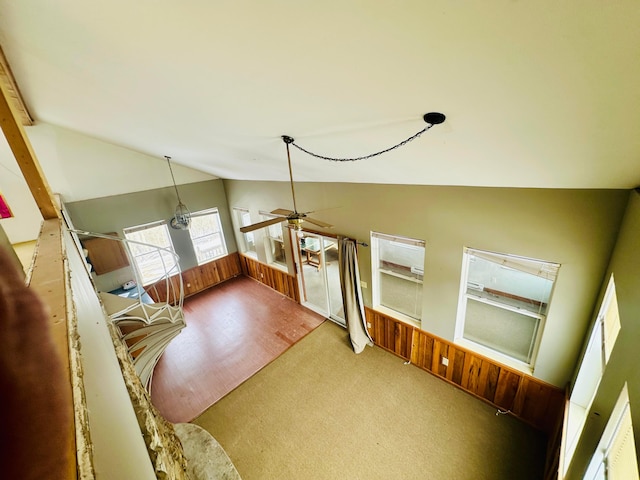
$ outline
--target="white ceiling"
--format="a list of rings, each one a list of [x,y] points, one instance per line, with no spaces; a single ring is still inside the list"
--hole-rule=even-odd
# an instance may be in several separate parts
[[[288,174],[282,134],[292,135],[301,146],[329,156],[359,156],[387,148],[424,128],[423,114],[435,110],[446,114],[448,119],[403,148],[370,160],[345,163],[326,162],[292,149],[294,176],[297,181],[388,183],[566,188],[632,188],[640,184],[640,3],[636,0],[548,0],[532,2],[512,0],[448,0],[384,1],[327,0],[320,2],[263,0],[173,1],[0,0],[0,41],[33,119],[60,126],[153,156],[171,155],[174,161],[226,179],[287,180]]]

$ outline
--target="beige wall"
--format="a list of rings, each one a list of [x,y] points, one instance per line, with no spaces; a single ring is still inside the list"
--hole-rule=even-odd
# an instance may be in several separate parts
[[[99,233],[116,232],[123,237],[123,228],[135,226],[160,220],[168,220],[173,217],[177,200],[173,187],[163,188],[68,203],[66,206],[76,229]],[[224,187],[221,179],[182,185],[178,187],[182,200],[192,212],[215,207],[219,209],[227,247],[229,253],[237,251],[229,216]],[[197,262],[188,231],[176,230],[169,228],[176,253],[180,256],[180,265],[183,271],[196,266]],[[108,291],[116,288],[133,277],[129,269],[125,268],[94,278],[99,289]]]
[[[153,156],[116,145],[55,125],[39,122],[35,125],[26,128],[27,134],[53,192],[61,194],[68,202],[118,195],[160,188],[172,185],[171,175],[166,161],[163,156]],[[171,163],[177,184],[191,183],[215,179],[212,175],[180,165],[180,159],[174,158]]]
[[[621,328],[587,419],[582,437],[574,455],[574,460],[567,478],[574,479],[582,478],[583,473],[596,447],[622,388],[625,382],[628,383],[630,403],[637,451],[640,452],[640,388],[640,360],[638,352],[640,345],[640,240],[640,193],[636,191],[631,194],[628,206],[611,261],[603,282],[591,323],[595,320],[597,309],[604,296],[610,274],[614,276],[620,318]]]
[[[10,258],[14,261],[17,268],[18,268],[19,272],[23,272],[23,267],[20,260],[13,247],[10,241],[1,224],[0,225],[0,248],[3,248],[8,254]]]
[[[148,155],[115,145],[57,126],[39,122],[25,129],[44,173],[52,191],[60,194],[69,202],[162,188],[173,184],[165,158]],[[0,190],[10,205],[15,218],[1,220],[3,227],[12,244],[32,241],[38,238],[42,217],[11,151],[6,143],[0,141]],[[215,179],[214,176],[180,165],[175,158],[172,165],[177,185]]]
[[[371,230],[426,240],[422,328],[450,340],[454,337],[463,250],[465,246],[558,262],[561,266],[533,376],[562,387],[571,377],[616,237],[629,194],[627,190],[568,190],[342,184],[296,183],[296,191],[299,211],[318,210],[313,216],[333,224],[332,232],[368,241]],[[292,207],[289,184],[280,182],[249,182],[224,180],[230,207],[249,208],[254,220],[258,220],[257,211]],[[370,251],[361,248],[360,265],[362,280],[371,285]],[[363,289],[366,304],[371,305],[371,289]]]

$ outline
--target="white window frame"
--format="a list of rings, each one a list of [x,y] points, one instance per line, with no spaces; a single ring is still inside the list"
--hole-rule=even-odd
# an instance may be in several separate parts
[[[240,232],[240,228],[246,226],[251,225],[252,223],[249,209],[241,207],[233,207],[238,233],[241,239],[242,253],[257,259],[258,257],[257,250],[256,231],[244,233]],[[252,239],[254,250],[249,249],[248,245],[251,243],[248,238]],[[249,215],[249,219],[248,223],[245,222],[244,217],[245,215]]]
[[[569,400],[569,404],[566,422],[566,437],[563,438],[560,465],[563,475],[566,473],[585,425],[588,413],[593,403],[612,350],[621,329],[617,304],[615,281],[612,273],[595,321],[591,329],[588,342],[580,364]]]
[[[614,276],[613,273],[610,277],[600,311],[597,318],[602,321],[603,329],[603,336],[604,364],[608,362],[621,328],[618,307]]]
[[[148,242],[142,242],[131,239],[130,234],[136,233],[161,227],[166,235],[169,245],[165,247],[156,245],[157,251],[155,252],[158,256],[160,264],[167,275],[170,276],[179,272],[178,257],[174,249],[170,233],[166,221],[158,221],[126,228],[122,229],[125,237],[130,243],[128,247],[138,281],[144,286],[152,284],[164,278],[164,276],[153,278],[145,278],[139,265],[138,258],[153,252],[149,252],[139,255],[134,254],[135,245],[145,244],[154,245]],[[161,254],[163,250],[170,253],[172,261],[170,261],[168,256],[165,260]]]
[[[419,300],[422,304],[424,297],[423,287],[424,269],[424,263],[420,266],[415,266],[415,277],[404,276],[396,272],[386,271],[379,268],[380,261],[379,254],[379,240],[383,240],[398,244],[403,248],[414,248],[423,250],[423,255],[426,254],[425,242],[422,240],[370,231],[371,245],[371,258],[372,294],[373,308],[381,312],[392,316],[407,323],[421,327],[421,318],[417,318],[397,310],[382,303],[381,296],[380,274],[386,274],[395,276],[419,285]]]
[[[556,263],[524,257],[464,247],[459,296],[454,342],[462,346],[507,365],[529,374],[533,372],[545,326],[547,314],[526,311],[515,307],[511,307],[504,303],[485,298],[477,297],[471,298],[468,293],[468,279],[470,258],[474,256],[486,256],[486,258],[501,258],[505,267],[520,271],[525,271],[529,268],[531,273],[537,270],[549,275],[554,282],[547,306],[548,311],[557,274],[560,265]],[[502,352],[476,342],[471,339],[465,338],[464,334],[466,317],[466,305],[469,300],[483,303],[537,319],[538,323],[532,345],[530,362],[526,362]]]
[[[211,216],[214,218],[218,229],[217,231],[208,233],[199,237],[194,238],[193,233],[194,232],[193,227],[189,228],[189,234],[190,238],[198,264],[199,265],[205,264],[227,255],[228,251],[227,250],[225,237],[221,222],[220,214],[217,208],[212,208],[204,210],[198,211],[191,214],[192,226],[195,219],[196,221],[198,217]],[[207,237],[218,237],[221,244],[221,248],[220,252],[212,257],[206,258],[201,258],[198,254],[198,250],[194,241]]]
[[[287,264],[284,236],[282,232],[282,223],[286,221],[286,218],[282,218],[282,222],[275,224],[266,227],[264,235],[264,245],[266,258],[269,265],[284,271],[288,271]],[[271,252],[271,242],[280,242],[285,253],[284,263],[277,262],[274,258]],[[258,211],[261,217],[261,221],[269,220],[274,218],[278,218],[278,216],[264,211]],[[276,236],[272,235],[272,232],[277,229],[280,234]]]
[[[611,457],[617,454],[621,454],[635,471],[626,473],[631,474],[625,476],[624,480],[630,480],[634,477],[639,479],[638,468],[630,407],[627,382],[625,382],[600,440],[583,478],[587,480],[609,479],[616,480],[623,478],[618,475],[617,478],[611,475],[610,470]],[[624,446],[628,447],[623,450]]]

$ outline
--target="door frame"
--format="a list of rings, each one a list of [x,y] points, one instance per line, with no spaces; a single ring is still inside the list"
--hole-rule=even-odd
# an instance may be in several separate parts
[[[309,229],[295,230],[291,229],[290,240],[292,250],[296,276],[296,279],[300,293],[300,303],[307,308],[327,318],[344,327],[346,326],[346,319],[333,314],[331,311],[331,297],[329,291],[329,280],[326,267],[321,269],[323,277],[325,289],[325,295],[327,310],[323,311],[320,307],[308,301],[306,297],[306,291],[305,276],[303,270],[303,254],[301,249],[299,232],[315,236],[334,241],[339,248],[337,235],[333,234],[329,234]],[[323,262],[325,263],[325,252],[323,249],[320,253]],[[340,304],[344,303],[340,295]],[[339,276],[337,281],[341,282]]]

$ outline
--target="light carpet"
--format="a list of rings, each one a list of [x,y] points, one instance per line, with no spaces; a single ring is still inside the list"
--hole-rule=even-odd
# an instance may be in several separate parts
[[[496,414],[496,409],[453,386],[377,347],[367,349],[358,356],[352,352],[345,329],[327,321],[255,375],[192,421],[210,432],[223,447],[244,480],[261,479],[386,479],[525,480],[542,478],[546,437],[513,417]]]

